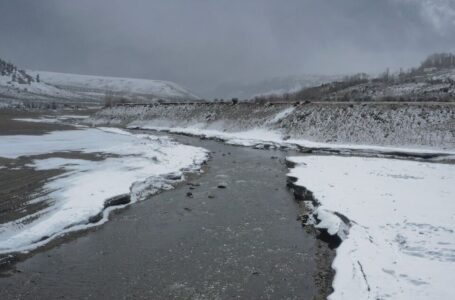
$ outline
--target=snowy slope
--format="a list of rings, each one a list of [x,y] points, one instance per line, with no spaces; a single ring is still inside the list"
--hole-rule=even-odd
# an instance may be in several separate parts
[[[66,91],[58,88],[54,86],[41,82],[32,82],[29,84],[20,84],[16,82],[12,82],[8,76],[0,76],[0,84],[1,92],[7,94],[14,96],[20,97],[20,93],[27,94],[46,95],[54,97],[71,97],[78,96]]]
[[[182,87],[172,82],[167,81],[113,77],[82,75],[41,71],[28,71],[33,77],[39,74],[41,81],[67,91],[83,95],[89,98],[100,99],[104,98],[105,94],[109,92],[120,95],[127,98],[134,98],[137,100],[151,100],[161,98],[167,100],[197,100],[198,97]]]
[[[160,128],[212,135],[223,136],[229,139],[248,133],[248,137],[254,136],[256,140],[264,139],[265,135],[257,133],[258,131],[272,133],[274,137],[273,142],[285,141],[288,145],[292,140],[299,141],[315,142],[320,144],[351,145],[370,145],[405,148],[416,148],[453,151],[455,147],[455,104],[418,104],[414,105],[402,104],[372,104],[368,105],[343,103],[337,104],[310,103],[294,106],[290,104],[268,105],[253,103],[245,103],[236,105],[212,104],[182,105],[159,105],[151,107],[115,107],[102,110],[87,121],[93,125],[108,124],[147,128]],[[249,134],[256,131],[255,135]]]
[[[34,104],[40,103],[40,107],[53,103],[88,106],[99,105],[103,104],[108,94],[114,101],[119,99],[136,102],[153,102],[158,100],[167,101],[192,101],[200,99],[187,90],[172,82],[155,80],[121,78],[81,75],[58,73],[39,71],[26,71],[15,69],[7,73],[4,72],[0,73],[0,101],[3,107],[11,105]]]
[[[88,101],[84,97],[78,94],[58,88],[54,86],[41,82],[32,81],[31,83],[21,84],[12,80],[11,76],[0,76],[0,100],[3,103],[19,103],[24,101],[45,102],[64,102],[71,101],[79,103]]]

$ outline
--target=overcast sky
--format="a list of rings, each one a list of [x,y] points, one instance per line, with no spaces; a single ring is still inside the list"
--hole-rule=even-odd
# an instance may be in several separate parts
[[[409,67],[418,64],[428,53],[455,50],[455,0],[222,0],[161,0],[0,0],[0,57],[11,61],[23,68],[89,74],[171,80],[202,94],[218,84],[233,81],[255,81],[271,77],[295,74],[325,74],[359,72],[377,72],[388,68]]]

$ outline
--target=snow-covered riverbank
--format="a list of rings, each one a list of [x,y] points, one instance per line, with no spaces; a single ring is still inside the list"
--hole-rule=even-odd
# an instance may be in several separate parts
[[[339,145],[372,145],[386,147],[441,150],[455,150],[455,105],[451,103],[337,103],[310,103],[297,105],[287,104],[242,103],[235,105],[212,103],[203,103],[199,104],[157,105],[147,107],[141,106],[130,107],[122,106],[102,109],[85,122],[89,124],[99,126],[131,126],[196,130],[208,133],[216,131],[226,134],[237,135],[254,131],[263,131],[276,133],[283,140],[300,140],[317,143]],[[260,139],[262,135],[254,135],[253,138]]]
[[[350,226],[347,238],[344,232],[340,234],[344,239],[337,251],[337,256],[333,264],[336,274],[333,286],[335,291],[329,299],[455,299],[455,289],[452,283],[455,270],[455,171],[455,165],[416,162],[391,159],[352,157],[320,156],[301,156],[287,158],[296,166],[290,171],[289,176],[297,179],[295,185],[305,187],[321,205],[315,210],[315,215],[321,222],[315,227],[326,228],[330,234],[336,234]],[[348,226],[336,213],[345,215],[350,221]]]
[[[196,136],[203,138],[219,140],[232,145],[237,145],[256,148],[260,149],[265,148],[276,148],[301,150],[305,152],[335,153],[349,155],[355,154],[360,155],[381,155],[393,157],[400,157],[400,156],[431,159],[436,161],[441,160],[455,160],[455,150],[439,149],[432,149],[421,147],[412,148],[402,147],[393,147],[373,145],[347,144],[338,144],[319,142],[315,142],[303,139],[292,139],[284,137],[277,131],[262,129],[254,129],[246,131],[232,132],[228,132],[220,130],[206,129],[197,127],[173,127],[159,126],[141,125],[134,122],[128,126],[128,129],[138,129],[159,131]]]
[[[107,208],[105,200],[124,194],[130,194],[132,203],[161,190],[170,188],[172,183],[183,179],[183,172],[197,171],[207,158],[207,152],[200,148],[179,144],[167,138],[145,134],[135,135],[119,129],[107,128],[61,131],[56,131],[40,136],[19,135],[15,136],[0,136],[0,157],[15,159],[21,156],[30,156],[60,152],[72,152],[76,151],[98,155],[97,160],[65,158],[56,154],[46,158],[35,158],[30,166],[37,170],[64,169],[64,174],[53,178],[45,184],[44,189],[49,192],[46,208],[31,216],[0,225],[0,253],[29,250],[46,243],[61,233],[85,228],[105,222],[111,208]],[[33,202],[46,201],[43,199],[32,199]],[[98,218],[92,219],[102,213]]]

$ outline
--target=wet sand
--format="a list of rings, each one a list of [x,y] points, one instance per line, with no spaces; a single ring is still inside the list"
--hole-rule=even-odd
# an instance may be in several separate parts
[[[0,278],[1,299],[53,299],[58,298],[123,299],[323,299],[330,291],[331,275],[330,266],[334,253],[326,244],[316,239],[313,232],[304,229],[296,218],[299,211],[292,194],[286,187],[286,177],[287,169],[284,163],[285,151],[268,151],[225,145],[219,142],[179,136],[179,141],[208,149],[213,153],[204,174],[191,176],[188,182],[180,184],[176,189],[165,192],[111,214],[109,222],[97,228],[63,237],[18,263]]]

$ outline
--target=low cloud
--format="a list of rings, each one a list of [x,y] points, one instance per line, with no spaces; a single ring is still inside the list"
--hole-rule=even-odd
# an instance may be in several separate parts
[[[433,52],[449,51],[455,48],[454,29],[455,13],[454,0],[328,0],[324,1],[302,0],[242,0],[220,1],[198,0],[77,0],[15,0],[0,2],[0,35],[2,39],[0,46],[0,56],[27,68],[76,73],[157,79],[174,81],[202,95],[222,83],[235,81],[253,82],[272,77],[299,74],[326,74],[360,72],[379,72],[388,68],[406,68],[416,65],[427,55]]]

